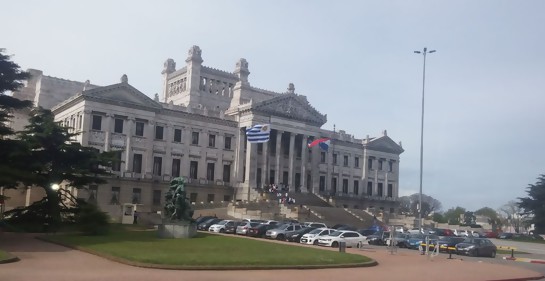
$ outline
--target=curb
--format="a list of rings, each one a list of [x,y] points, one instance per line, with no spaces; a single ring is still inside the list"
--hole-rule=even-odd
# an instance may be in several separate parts
[[[17,262],[21,260],[16,256],[13,255],[9,253],[6,254],[8,254],[8,258],[0,260],[0,264],[4,264],[16,262]]]
[[[545,264],[545,260],[539,259],[524,258],[520,258],[514,257],[515,258],[507,257],[503,257],[504,260],[508,260],[521,262],[525,262],[539,264]]]
[[[375,259],[368,262],[345,264],[323,265],[288,265],[266,266],[261,265],[251,266],[194,266],[174,265],[152,264],[132,261],[84,248],[67,244],[61,242],[48,240],[48,238],[37,236],[36,239],[46,242],[77,250],[101,257],[119,263],[137,267],[157,269],[178,270],[191,270],[195,271],[202,270],[211,270],[215,271],[228,270],[277,270],[296,269],[300,270],[311,269],[345,268],[366,267],[371,267],[379,264]]]

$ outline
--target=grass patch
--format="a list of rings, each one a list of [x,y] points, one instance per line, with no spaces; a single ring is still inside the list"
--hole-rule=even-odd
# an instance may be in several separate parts
[[[6,259],[10,258],[10,257],[7,252],[6,252],[2,250],[0,250],[0,261],[6,260]]]
[[[297,265],[321,265],[346,264],[367,262],[371,260],[367,257],[359,255],[312,248],[280,244],[250,239],[201,233],[193,239],[158,239],[156,231],[131,231],[115,226],[107,236],[56,235],[47,237],[52,240],[136,262],[164,265],[199,266],[288,266]]]

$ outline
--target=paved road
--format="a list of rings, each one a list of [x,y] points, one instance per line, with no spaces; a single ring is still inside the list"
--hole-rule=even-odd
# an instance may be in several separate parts
[[[509,246],[516,247],[518,251],[526,252],[528,253],[540,255],[545,259],[545,244],[537,243],[523,242],[504,239],[490,239],[495,245],[500,246]]]
[[[112,262],[96,256],[40,241],[27,235],[0,233],[0,247],[22,258],[20,262],[0,265],[0,281],[35,281],[50,280],[61,281],[66,280],[75,281],[82,280],[86,281],[105,280],[157,281],[166,280],[234,280],[238,281],[275,280],[329,280],[358,281],[369,278],[376,280],[402,280],[406,281],[417,280],[465,281],[500,280],[519,278],[536,278],[544,275],[528,269],[502,264],[495,264],[488,262],[480,262],[467,259],[457,259],[449,260],[445,257],[430,259],[414,251],[405,250],[392,255],[383,247],[378,248],[368,247],[362,250],[348,248],[348,252],[366,255],[378,261],[380,265],[369,268],[330,269],[312,270],[282,270],[266,271],[260,270],[238,271],[188,271],[166,270],[139,268]]]

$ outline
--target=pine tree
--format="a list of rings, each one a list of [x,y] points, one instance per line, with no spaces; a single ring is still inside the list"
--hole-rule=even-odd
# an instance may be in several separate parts
[[[519,206],[525,210],[525,214],[533,216],[529,222],[535,224],[535,232],[541,234],[545,234],[545,175],[543,174],[538,177],[538,181],[534,184],[530,184],[527,188],[528,197],[520,198]]]

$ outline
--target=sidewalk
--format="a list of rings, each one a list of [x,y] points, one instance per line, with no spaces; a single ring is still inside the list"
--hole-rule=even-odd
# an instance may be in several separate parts
[[[544,277],[540,273],[530,270],[512,266],[487,263],[485,258],[480,262],[469,261],[461,259],[447,259],[444,255],[431,259],[425,256],[421,256],[417,251],[405,251],[392,255],[384,249],[348,249],[347,252],[369,256],[379,262],[378,266],[363,268],[300,270],[244,270],[222,271],[186,271],[139,268],[117,263],[89,254],[33,239],[30,235],[3,233],[0,237],[0,248],[10,252],[22,260],[14,263],[0,265],[0,281],[11,281],[80,280],[84,281],[107,280],[155,281],[170,280],[195,280],[242,281],[269,280],[273,281],[284,280],[327,280],[360,281],[365,279],[414,281],[418,280],[465,281],[506,280],[534,280]]]

